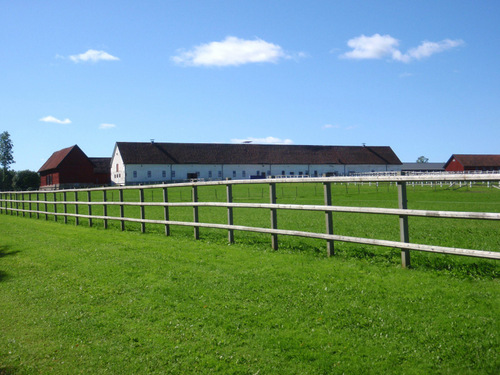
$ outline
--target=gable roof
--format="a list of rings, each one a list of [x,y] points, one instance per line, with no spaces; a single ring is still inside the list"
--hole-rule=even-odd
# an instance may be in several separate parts
[[[73,151],[78,151],[85,155],[81,149],[76,145],[70,147],[68,147],[58,151],[54,152],[38,171],[38,173],[49,170],[55,169],[59,168],[58,167],[67,156]]]
[[[117,142],[116,146],[119,150],[124,164],[380,164],[384,165],[388,164],[401,165],[402,163],[390,147],[386,146],[319,146],[297,145],[244,144],[188,143],[163,143],[151,142],[145,143]]]
[[[500,167],[500,155],[488,154],[453,154],[447,162],[446,161],[445,167],[447,167],[454,159],[466,168],[472,168],[476,167],[487,168],[496,168]]]

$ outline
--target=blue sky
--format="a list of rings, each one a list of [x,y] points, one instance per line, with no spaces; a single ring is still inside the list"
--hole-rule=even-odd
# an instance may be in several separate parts
[[[391,146],[403,162],[414,162],[422,154],[432,162],[444,162],[454,153],[500,153],[500,1],[292,1],[253,0],[249,1],[105,1],[50,1],[0,0],[0,131],[8,131],[14,144],[15,170],[37,170],[54,151],[78,144],[88,156],[111,156],[116,141],[199,142],[231,143],[244,141],[323,145],[362,145]]]

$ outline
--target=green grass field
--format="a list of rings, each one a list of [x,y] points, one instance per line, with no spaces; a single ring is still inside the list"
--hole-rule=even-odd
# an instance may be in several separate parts
[[[91,229],[83,219],[79,226],[62,224],[49,215],[48,220],[1,214],[0,225],[0,374],[105,374],[221,373],[236,374],[382,374],[497,374],[500,370],[499,348],[500,266],[497,261],[412,252],[412,269],[401,269],[399,250],[336,242],[336,256],[326,258],[324,241],[280,236],[280,251],[271,251],[269,235],[235,232],[236,243],[228,246],[226,231],[200,229],[201,241],[194,241],[192,228],[172,227],[172,237],[164,237],[162,225],[147,225],[147,234],[140,234],[138,225],[127,223],[125,232],[118,231],[119,223],[111,222],[107,231],[97,219]],[[411,242],[500,251],[499,222],[409,218]],[[408,188],[409,208],[500,212],[500,190],[481,187],[456,189],[422,187]],[[398,240],[397,218],[367,215],[335,214],[335,233]],[[333,188],[334,205],[397,207],[395,186],[337,186]],[[278,187],[278,203],[322,204],[322,189],[309,185]],[[310,213],[305,217],[289,210],[278,214],[280,228],[324,231],[324,214]],[[235,210],[235,224],[269,226],[269,210]],[[268,201],[267,185],[234,188],[234,201]],[[212,187],[200,190],[200,200],[225,200],[225,190]],[[200,209],[200,219],[210,218],[224,223],[226,210]],[[171,209],[172,220],[192,220],[192,209]],[[170,192],[170,200],[190,200],[189,189]],[[162,199],[159,189],[144,194],[147,201]],[[147,218],[162,217],[162,210],[147,209]],[[138,217],[138,207],[129,210]]]

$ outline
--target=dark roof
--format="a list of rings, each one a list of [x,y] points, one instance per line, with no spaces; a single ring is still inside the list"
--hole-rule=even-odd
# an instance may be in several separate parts
[[[403,171],[444,171],[444,164],[446,163],[403,163],[402,168]]]
[[[389,164],[398,165],[403,164],[389,146],[319,146],[297,145],[229,144],[185,143],[159,143],[155,142],[141,143],[117,142],[117,147],[125,164],[238,164],[380,164],[384,165]]]
[[[90,157],[89,159],[95,167],[94,170],[95,173],[110,173],[110,168],[111,158],[109,157],[99,157],[101,158],[94,157]]]
[[[73,145],[75,146],[68,147],[58,151],[54,152],[50,157],[42,166],[39,170],[38,172],[46,171],[48,170],[57,169],[58,167],[71,151],[76,150],[77,150],[83,153],[83,152],[77,145]]]
[[[454,159],[456,160],[466,168],[472,168],[476,167],[485,168],[496,168],[500,167],[500,155],[484,154],[453,154],[445,165],[445,167]]]

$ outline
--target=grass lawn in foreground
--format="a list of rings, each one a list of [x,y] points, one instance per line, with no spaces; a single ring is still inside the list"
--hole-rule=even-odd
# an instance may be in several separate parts
[[[500,371],[498,313],[500,309],[499,267],[497,263],[457,257],[450,264],[441,254],[430,254],[446,266],[435,269],[424,267],[406,270],[400,268],[398,250],[384,249],[364,251],[363,247],[339,247],[338,255],[332,258],[310,251],[270,250],[268,242],[230,245],[210,242],[210,236],[199,242],[183,236],[167,237],[154,233],[143,234],[60,224],[0,214],[0,374],[161,374],[176,373],[273,374],[403,374],[494,374]]]

